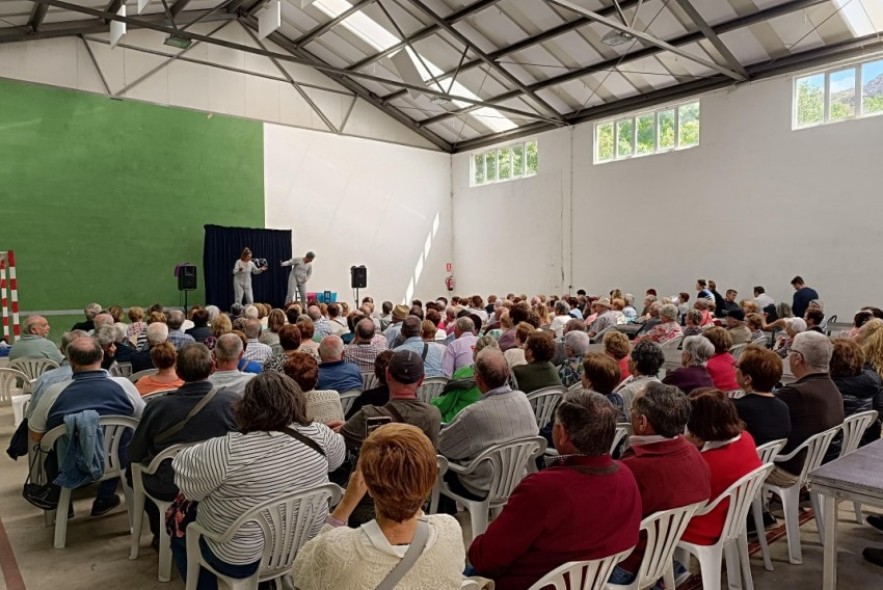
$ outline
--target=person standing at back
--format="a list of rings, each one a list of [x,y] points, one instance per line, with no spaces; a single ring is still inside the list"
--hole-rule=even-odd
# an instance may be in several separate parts
[[[309,250],[303,258],[294,258],[280,263],[281,267],[291,266],[285,303],[287,304],[294,301],[296,295],[301,303],[307,303],[306,290],[306,284],[312,276],[312,263],[315,258],[315,253]]]
[[[807,310],[810,302],[819,298],[817,291],[805,285],[804,279],[798,275],[792,279],[791,284],[795,290],[792,305],[792,311],[795,317],[802,318]]]
[[[268,270],[266,266],[258,268],[252,260],[252,253],[250,249],[246,247],[242,252],[241,256],[236,262],[233,269],[234,303],[242,304],[244,296],[246,305],[254,303],[252,287],[252,274],[256,275]]]

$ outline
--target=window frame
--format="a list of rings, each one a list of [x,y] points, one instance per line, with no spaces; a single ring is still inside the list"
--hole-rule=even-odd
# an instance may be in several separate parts
[[[838,64],[825,69],[805,72],[794,76],[792,80],[792,131],[804,130],[829,125],[870,118],[883,115],[883,111],[865,113],[865,102],[863,92],[863,69],[865,65],[879,62],[883,62],[883,55],[878,54],[874,57]],[[817,76],[823,76],[823,120],[819,122],[810,124],[799,125],[799,86],[801,81]],[[831,83],[831,78],[840,73],[853,69],[854,81],[854,113],[850,116],[840,119],[833,119],[831,115],[832,104]]]
[[[469,161],[469,187],[478,187],[507,182],[517,181],[536,176],[539,171],[539,140],[535,137],[504,144],[471,153]],[[537,156],[537,166],[535,171],[529,173],[528,160],[528,144],[536,144]],[[509,176],[505,178],[500,178],[500,170],[501,154],[505,149],[509,154]],[[483,182],[476,182],[476,160],[479,156],[483,159],[484,169]],[[494,179],[488,179],[488,157],[494,157]],[[520,148],[521,152],[520,166],[516,170],[515,159],[515,148]]]
[[[594,124],[593,141],[593,164],[598,165],[696,148],[701,145],[702,128],[701,123],[701,97],[689,100],[666,104],[655,108],[636,111],[599,121]],[[699,108],[699,140],[696,144],[681,146],[680,141],[680,112],[682,107],[696,104]],[[653,150],[645,153],[639,153],[638,146],[639,119],[649,116],[653,116]],[[662,147],[660,144],[661,114],[673,112],[674,118],[674,142],[672,147]],[[631,121],[632,129],[631,138],[632,148],[630,155],[619,155],[619,124]],[[612,125],[613,135],[612,157],[605,159],[600,158],[600,129],[608,125]]]

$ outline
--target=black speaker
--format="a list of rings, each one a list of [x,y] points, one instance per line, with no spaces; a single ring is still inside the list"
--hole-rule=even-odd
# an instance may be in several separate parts
[[[192,291],[197,289],[197,267],[193,265],[183,265],[179,268],[178,279],[178,291]]]
[[[351,267],[351,288],[367,288],[367,268],[363,265],[357,267],[355,266]]]

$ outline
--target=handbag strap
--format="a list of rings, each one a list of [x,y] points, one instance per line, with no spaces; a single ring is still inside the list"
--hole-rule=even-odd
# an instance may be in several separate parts
[[[401,580],[413,566],[422,554],[428,541],[429,533],[429,525],[423,520],[418,520],[416,530],[413,539],[401,561],[395,567],[380,583],[375,590],[393,590]]]
[[[318,453],[323,457],[327,457],[324,450],[317,442],[297,431],[288,427],[284,427],[279,430],[309,447]]]
[[[155,442],[160,443],[168,439],[182,430],[188,422],[206,406],[217,393],[220,389],[216,387],[212,387],[210,391],[188,412],[184,419],[163,431],[156,437]]]
[[[393,418],[399,423],[406,423],[406,421],[400,412],[391,404],[386,404],[383,408],[391,413]]]

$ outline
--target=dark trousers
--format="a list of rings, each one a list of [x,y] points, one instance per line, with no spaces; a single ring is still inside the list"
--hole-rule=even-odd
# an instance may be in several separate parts
[[[235,565],[227,563],[214,555],[203,539],[200,539],[200,547],[203,559],[216,571],[220,574],[234,578],[246,578],[252,575],[257,571],[260,564],[260,560],[251,564],[243,565]],[[171,542],[172,555],[182,578],[186,583],[187,565],[186,542],[185,538],[172,537]],[[199,579],[197,585],[197,590],[218,590],[218,579],[212,572],[200,567]]]
[[[448,471],[444,476],[444,480],[452,492],[471,500],[481,501],[485,497],[476,495],[467,489],[465,487],[454,472]],[[456,501],[442,494],[439,499],[438,513],[453,515],[457,513]]]

